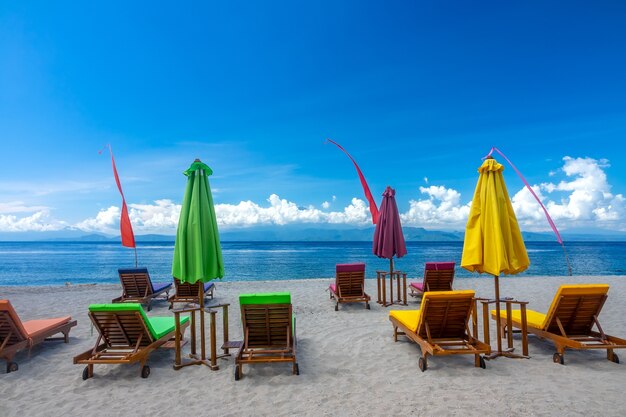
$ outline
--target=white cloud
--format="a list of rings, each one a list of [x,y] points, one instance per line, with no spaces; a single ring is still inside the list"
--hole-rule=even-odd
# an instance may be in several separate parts
[[[625,230],[624,219],[625,210],[624,197],[621,193],[614,196],[604,170],[610,166],[606,159],[581,158],[563,157],[564,165],[560,171],[565,174],[566,178],[557,183],[544,183],[532,186],[535,192],[542,201],[558,227],[566,228],[579,227],[594,227],[618,229]],[[512,198],[515,211],[521,223],[532,229],[547,229],[542,210],[528,190],[522,189]]]
[[[46,210],[38,211],[29,216],[19,218],[14,215],[4,214],[0,214],[0,232],[19,232],[34,231],[41,232],[61,230],[67,226],[66,222],[59,221],[52,218]]]
[[[303,208],[294,203],[280,198],[277,194],[273,194],[268,198],[269,206],[263,207],[251,201],[243,201],[235,205],[231,204],[217,204],[215,207],[218,224],[228,227],[275,224],[282,225],[293,223],[334,223],[361,224],[366,223],[369,216],[368,208],[362,200],[353,198],[351,204],[339,212],[326,212],[315,208],[311,206]]]
[[[157,200],[152,204],[129,204],[129,215],[135,234],[158,233],[170,234],[175,233],[177,226],[181,208],[181,205],[175,203],[170,200],[165,199],[161,200]],[[119,222],[121,211],[120,207],[112,206],[102,210],[93,218],[89,218],[74,225],[77,229],[88,232],[98,232],[110,234],[119,234]]]
[[[24,202],[20,201],[12,201],[10,202],[0,202],[0,214],[28,213],[39,212],[46,212],[50,209],[45,206],[27,206]]]
[[[273,194],[267,199],[268,205],[262,206],[251,201],[242,201],[237,204],[216,204],[215,208],[218,225],[225,228],[241,227],[261,225],[283,225],[295,223],[322,223],[364,225],[370,223],[370,216],[368,206],[361,199],[353,198],[350,204],[341,211],[323,211],[312,206],[306,207],[299,207],[296,203],[280,198],[277,194]],[[181,208],[181,204],[176,204],[170,200],[157,200],[152,204],[130,204],[129,214],[135,234],[156,233],[175,234]],[[120,208],[112,206],[100,211],[96,216],[77,223],[74,227],[84,231],[114,234],[119,233],[119,226]]]
[[[563,167],[551,177],[564,176],[559,182],[549,182],[531,186],[545,206],[560,229],[583,227],[626,230],[626,210],[625,197],[621,194],[613,194],[605,170],[609,166],[608,161],[589,158],[578,158],[564,157]],[[298,223],[343,224],[358,226],[371,225],[371,219],[366,202],[355,197],[347,207],[330,212],[331,201],[322,202],[321,209],[311,206],[303,207],[272,193],[263,205],[250,201],[242,201],[236,204],[217,204],[215,208],[219,226],[223,229],[263,225],[282,225]],[[423,198],[409,201],[409,209],[400,215],[405,226],[417,226],[429,228],[462,230],[465,226],[471,203],[471,194],[464,199],[458,191],[441,185],[431,185],[418,188]],[[42,231],[59,230],[70,226],[65,222],[53,219],[45,206],[28,206],[21,202],[0,203],[0,231]],[[134,231],[138,234],[155,233],[172,234],[176,231],[181,205],[169,200],[156,200],[151,204],[129,204],[129,212]],[[523,230],[548,231],[549,226],[538,203],[526,189],[515,187],[518,191],[512,195],[512,203]],[[83,231],[119,234],[120,207],[112,206],[99,211],[95,217],[86,219],[72,226]],[[513,181],[508,184],[510,191],[517,182]],[[336,202],[336,196],[332,196],[332,202]]]
[[[130,204],[130,209],[129,216],[134,227],[147,233],[167,233],[167,231],[176,230],[181,209],[181,205],[174,202],[168,199],[156,200],[153,205],[147,204]]]
[[[74,225],[74,227],[80,230],[88,232],[99,232],[111,234],[119,233],[119,220],[121,211],[119,207],[113,206],[106,208],[99,211],[95,218],[88,218]]]
[[[469,213],[470,203],[464,204],[460,203],[461,194],[457,191],[443,186],[436,186],[432,185],[428,187],[420,187],[420,192],[428,196],[426,199],[414,200],[409,201],[409,210],[405,213],[401,214],[402,225],[409,226],[429,227],[436,226],[442,228],[460,228],[464,227]]]

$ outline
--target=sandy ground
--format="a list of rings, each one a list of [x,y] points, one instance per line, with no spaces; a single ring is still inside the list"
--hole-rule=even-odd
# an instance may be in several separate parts
[[[325,290],[331,279],[302,281],[219,283],[214,303],[230,303],[230,334],[234,341],[242,336],[236,295],[249,292],[290,291],[297,316],[299,376],[292,376],[289,364],[244,366],[244,377],[236,383],[233,376],[234,358],[221,360],[218,372],[199,366],[173,371],[173,350],[159,350],[150,357],[151,376],[146,379],[139,378],[139,365],[95,365],[95,377],[84,382],[81,377],[83,366],[71,363],[73,356],[92,347],[96,339],[87,316],[87,307],[90,303],[107,302],[121,293],[118,286],[104,285],[33,288],[0,287],[0,298],[9,298],[23,320],[71,314],[79,323],[71,332],[70,344],[47,342],[34,348],[30,359],[26,353],[18,354],[19,371],[6,375],[4,361],[0,365],[0,416],[120,416],[213,415],[218,416],[348,415],[474,415],[505,416],[520,415],[625,416],[626,350],[619,352],[624,364],[607,362],[604,351],[567,351],[565,367],[552,363],[553,345],[531,336],[529,344],[531,359],[499,359],[487,362],[487,370],[473,367],[473,356],[434,357],[429,360],[429,369],[423,373],[418,369],[419,346],[405,339],[393,342],[388,310],[373,302],[371,311],[361,305],[342,305],[337,313]],[[626,277],[538,277],[501,279],[501,294],[530,302],[529,308],[545,313],[560,283],[608,283],[611,287],[600,321],[607,334],[626,337]],[[456,279],[454,289],[475,289],[478,296],[493,297],[493,278]],[[165,302],[155,302],[150,315],[170,315]],[[375,281],[367,280],[367,291],[375,298]],[[410,299],[407,309],[419,309],[419,299]],[[491,322],[492,344],[496,329]],[[218,326],[218,345],[222,341]]]

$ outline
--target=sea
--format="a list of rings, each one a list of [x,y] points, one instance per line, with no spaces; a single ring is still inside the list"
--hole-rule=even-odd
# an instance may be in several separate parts
[[[117,268],[135,267],[135,251],[113,242],[0,242],[0,286],[34,286],[119,283]],[[366,262],[366,278],[376,278],[376,270],[389,270],[389,260],[377,258],[372,252],[372,242],[222,242],[222,249],[225,272],[224,281],[256,281],[328,278],[333,277],[336,263]],[[626,242],[566,242],[566,249],[573,275],[626,275]],[[457,265],[456,278],[476,276],[460,268],[463,242],[407,242],[407,255],[399,259],[394,259],[396,269],[406,272],[408,277],[422,277],[424,264],[428,261],[455,261]],[[532,266],[519,276],[559,276],[568,275],[567,259],[563,249],[557,242],[525,242]],[[174,242],[139,242],[137,246],[138,267],[147,267],[154,281],[170,281]]]

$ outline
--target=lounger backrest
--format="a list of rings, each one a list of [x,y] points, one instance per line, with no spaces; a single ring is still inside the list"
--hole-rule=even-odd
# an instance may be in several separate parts
[[[141,304],[133,303],[124,303],[122,304],[94,304],[89,307],[89,314],[92,321],[109,346],[113,347],[118,346],[135,346],[141,336],[141,342],[138,346],[146,346],[157,339],[156,334],[145,314]]]
[[[417,328],[417,332],[422,338],[428,338],[427,325],[431,338],[462,338],[466,333],[466,327],[475,302],[474,299],[475,292],[471,290],[466,290],[462,291],[450,291],[426,292],[423,297],[421,311]]]
[[[350,264],[336,264],[336,286],[339,297],[361,296],[364,294],[365,263],[354,263]]]
[[[546,315],[543,327],[546,331],[558,334],[561,333],[556,319],[558,318],[567,335],[581,335],[588,334],[594,324],[594,316],[598,316],[607,297],[609,285],[605,284],[581,284],[579,285],[562,285],[558,290]]]
[[[246,348],[257,348],[261,347],[280,348],[285,348],[292,345],[292,309],[290,293],[266,293],[262,294],[244,294],[240,295],[241,314],[244,333],[247,332]]]
[[[123,288],[127,297],[143,297],[154,293],[152,283],[147,268],[132,268],[130,269],[118,269],[119,278]]]
[[[455,268],[455,262],[427,262],[425,265],[424,278],[423,287],[425,291],[448,291],[452,290],[452,283],[454,278]]]
[[[6,338],[10,335],[9,340],[7,341],[5,346],[9,346],[22,341],[28,339],[28,334],[24,328],[19,317],[8,300],[0,300],[0,346],[4,343]]]
[[[178,297],[196,297],[199,295],[200,287],[203,283],[199,281],[195,283],[183,283],[175,277],[174,279],[176,289],[176,293]]]

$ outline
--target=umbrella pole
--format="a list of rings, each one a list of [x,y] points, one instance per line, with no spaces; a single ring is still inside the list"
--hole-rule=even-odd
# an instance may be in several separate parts
[[[393,258],[394,257],[390,258],[390,277],[389,275],[390,281],[390,305],[394,303],[393,296],[393,277],[394,279],[393,271],[394,269]]]
[[[499,281],[499,275],[494,275],[495,287],[496,311],[496,322],[497,330],[496,328],[497,346],[497,353],[498,355],[502,354],[501,326],[500,305]]]
[[[200,320],[201,342],[201,360],[206,362],[205,334],[204,311],[204,296],[203,291],[204,293],[203,283],[199,281],[199,294],[200,316]]]

